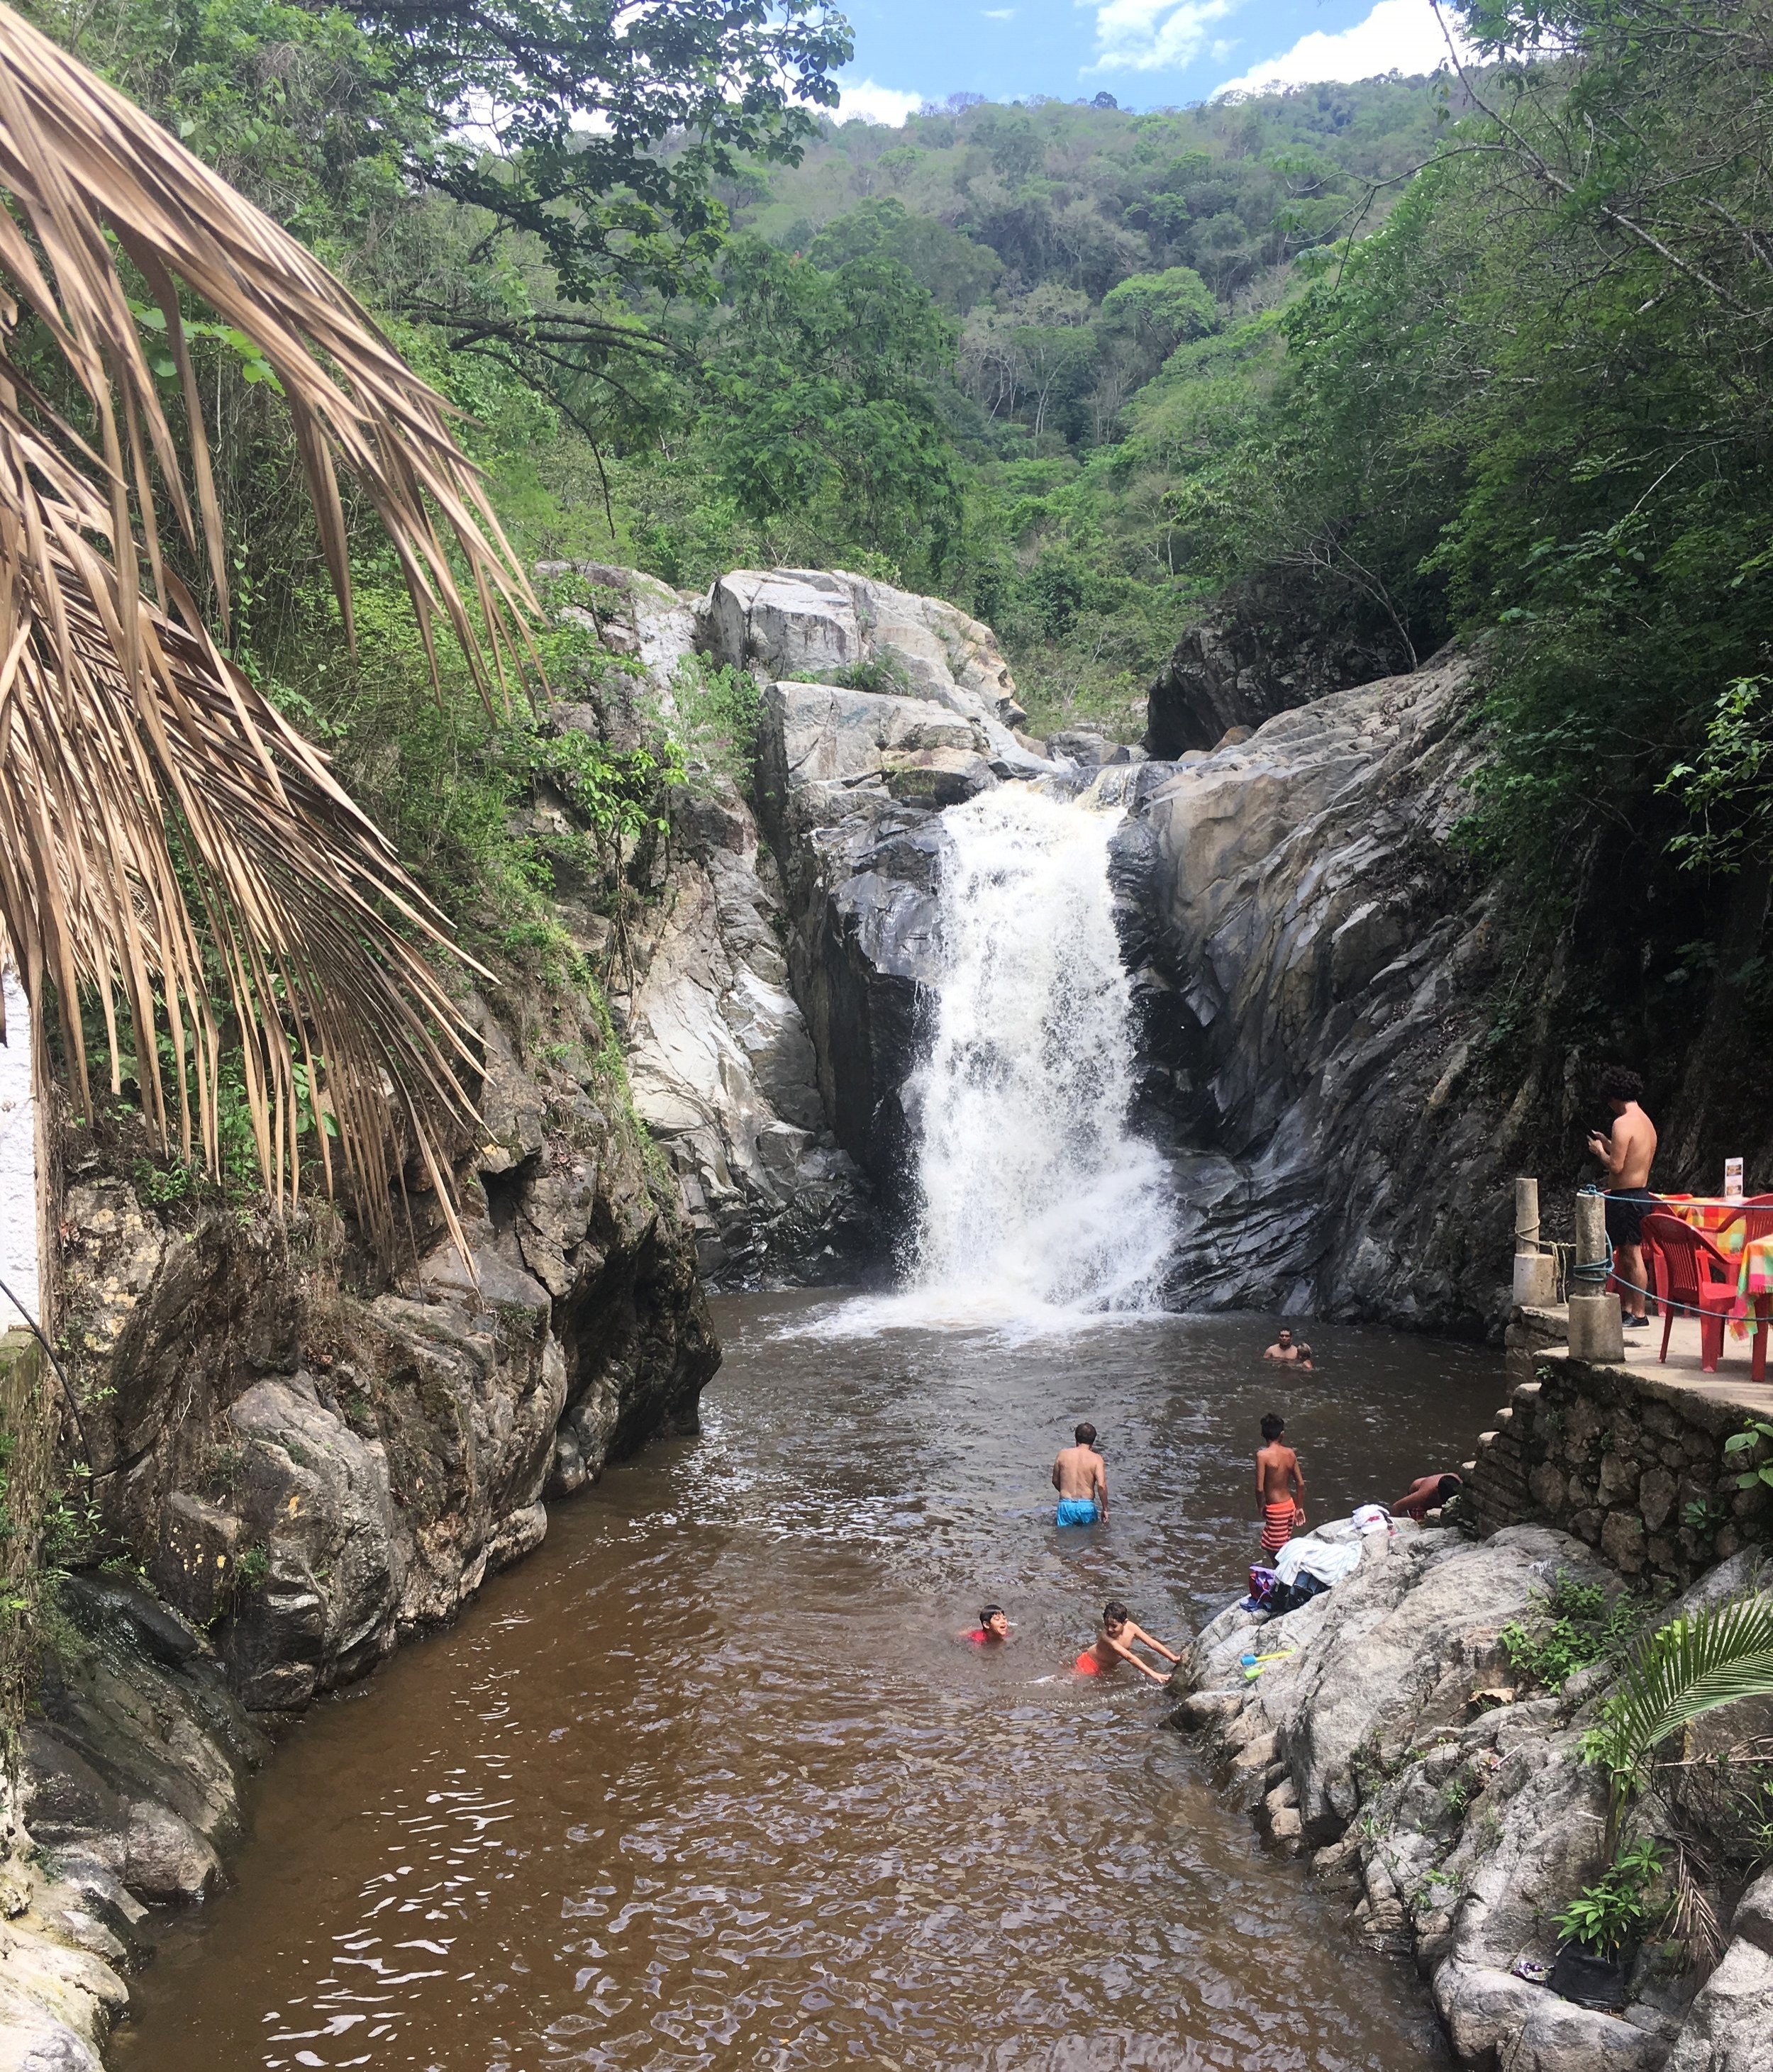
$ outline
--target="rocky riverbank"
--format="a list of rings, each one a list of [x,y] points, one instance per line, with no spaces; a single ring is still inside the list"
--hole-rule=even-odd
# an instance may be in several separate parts
[[[1665,1863],[1680,1865],[1719,1927],[1715,1950],[1668,1929],[1637,1950],[1619,2014],[1580,2007],[1520,1973],[1553,1963],[1561,1943],[1554,1918],[1606,1868],[1604,1774],[1580,1754],[1613,1672],[1605,1659],[1549,1690],[1515,1665],[1504,1633],[1543,1621],[1559,1591],[1615,1597],[1620,1581],[1582,1542],[1553,1529],[1516,1526],[1475,1544],[1454,1531],[1400,1527],[1362,1541],[1360,1568],[1344,1582],[1281,1618],[1228,1608],[1201,1631],[1177,1674],[1188,1690],[1174,1724],[1201,1735],[1224,1779],[1281,1854],[1308,1857],[1314,1883],[1348,1896],[1355,1934],[1416,1961],[1462,2063],[1532,2072],[1755,2072],[1773,2062],[1773,1873],[1741,1876],[1738,1819],[1697,1780],[1754,1743],[1772,1723],[1755,1702],[1722,1708],[1689,1731],[1697,1769],[1666,1769],[1632,1811],[1630,1832],[1661,1843]],[[1742,1587],[1755,1557],[1744,1554],[1716,1569],[1656,1622]],[[1273,1657],[1247,1679],[1244,1655]]]
[[[96,1482],[69,1479],[82,1572],[45,1589],[42,1683],[19,1749],[11,1857],[0,1877],[0,2066],[90,2068],[125,1991],[145,1901],[201,1899],[215,1887],[240,1824],[239,1788],[278,1729],[320,1693],[362,1675],[401,1641],[451,1618],[491,1572],[534,1548],[547,1530],[546,1499],[570,1497],[615,1457],[660,1433],[696,1429],[698,1396],[718,1362],[682,1204],[637,1124],[590,1002],[566,993],[526,1044],[481,1006],[483,1141],[466,1149],[457,1178],[471,1273],[422,1194],[413,1204],[417,1257],[390,1281],[352,1251],[346,1225],[325,1207],[290,1218],[195,1203],[143,1157],[127,1126],[65,1130],[60,1313],[64,1343],[81,1379]]]

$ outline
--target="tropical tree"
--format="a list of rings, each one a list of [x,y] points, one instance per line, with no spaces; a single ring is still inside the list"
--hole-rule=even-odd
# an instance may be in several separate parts
[[[241,1046],[246,1094],[266,1186],[293,1195],[308,1135],[329,1187],[339,1158],[372,1232],[391,1235],[390,1178],[409,1153],[449,1209],[448,1119],[472,1112],[463,1073],[475,1055],[459,1010],[425,948],[448,941],[448,927],[310,746],[224,652],[178,573],[164,516],[206,562],[225,638],[228,567],[191,352],[187,304],[203,304],[281,392],[344,627],[352,638],[351,579],[339,475],[381,516],[434,664],[439,621],[455,635],[489,700],[517,657],[529,593],[438,396],[411,373],[350,294],[305,249],[140,112],[7,8],[0,13],[0,951],[20,973],[35,1023],[53,1000],[73,1072],[88,1092],[83,1002],[103,1014],[115,1091],[127,1050],[148,1115],[167,1142],[216,1166],[224,1031]]]

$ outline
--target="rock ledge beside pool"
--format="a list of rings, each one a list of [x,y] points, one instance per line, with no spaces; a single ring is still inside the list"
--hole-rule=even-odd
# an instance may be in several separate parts
[[[1528,2072],[1760,2072],[1773,2064],[1773,1872],[1761,1875],[1720,1918],[1723,1955],[1708,1976],[1649,1945],[1633,1965],[1623,2016],[1586,2009],[1516,1974],[1517,1963],[1550,1964],[1558,1949],[1554,1917],[1604,1868],[1605,1779],[1579,1753],[1611,1673],[1602,1665],[1573,1678],[1557,1695],[1534,1695],[1511,1667],[1500,1636],[1561,1576],[1616,1592],[1620,1581],[1582,1541],[1552,1529],[1518,1526],[1475,1544],[1454,1531],[1398,1525],[1394,1538],[1369,1537],[1355,1574],[1293,1614],[1269,1620],[1233,1605],[1213,1619],[1185,1653],[1175,1682],[1187,1691],[1173,1724],[1205,1737],[1226,1782],[1281,1853],[1308,1856],[1318,1887],[1349,1894],[1355,1930],[1369,1942],[1415,1957],[1460,2061]],[[1723,1564],[1660,1618],[1743,1586],[1754,1556]],[[1653,1792],[1639,1803],[1639,1829],[1675,1840],[1683,1810]],[[1281,1655],[1247,1679],[1243,1655]]]

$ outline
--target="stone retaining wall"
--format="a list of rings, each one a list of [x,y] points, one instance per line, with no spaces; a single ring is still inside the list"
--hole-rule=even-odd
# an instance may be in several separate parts
[[[1627,1578],[1666,1578],[1681,1587],[1748,1544],[1773,1537],[1773,1490],[1736,1488],[1740,1468],[1768,1457],[1766,1448],[1724,1461],[1724,1441],[1743,1429],[1754,1412],[1717,1392],[1543,1350],[1532,1359],[1533,1379],[1519,1383],[1466,1469],[1471,1515],[1481,1537],[1524,1522],[1553,1525],[1590,1544]]]

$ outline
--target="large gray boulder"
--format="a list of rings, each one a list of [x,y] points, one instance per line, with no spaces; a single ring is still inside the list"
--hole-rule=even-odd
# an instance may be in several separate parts
[[[1730,1924],[1730,1938],[1721,1962],[1697,1994],[1668,2062],[1670,2072],[1763,2072],[1773,2064],[1773,1872],[1764,1873],[1743,1896]]]
[[[768,868],[750,810],[730,785],[678,816],[689,850],[674,864],[645,947],[644,970],[627,1013],[628,1071],[637,1112],[672,1162],[687,1202],[702,1276],[715,1286],[753,1285],[771,1278],[817,1281],[841,1276],[869,1242],[871,1202],[863,1176],[829,1128],[806,1018],[789,989],[787,960],[777,931],[779,902],[761,874]]]
[[[703,610],[704,639],[711,654],[765,678],[825,677],[884,660],[913,697],[932,701],[1000,732],[1025,724],[1026,714],[1016,699],[1014,683],[991,630],[943,600],[911,594],[878,580],[837,570],[736,571],[715,582]]]
[[[1512,1149],[1508,1124],[1475,1087],[1498,938],[1484,893],[1471,889],[1451,835],[1471,805],[1467,781],[1479,760],[1471,667],[1457,656],[1415,673],[1350,689],[1270,719],[1245,742],[1179,764],[1150,764],[1138,773],[1136,819],[1117,848],[1125,941],[1142,1012],[1141,1120],[1169,1145],[1176,1170],[1180,1229],[1169,1292],[1177,1303],[1385,1318],[1427,1328],[1492,1329],[1507,1312]]]
[[[964,717],[932,701],[834,687],[775,681],[765,689],[765,723],[772,758],[788,785],[796,787],[816,783],[846,785],[882,774],[889,755],[944,750],[981,757],[988,746],[981,720]]]
[[[1452,1531],[1405,1528],[1367,1540],[1356,1573],[1292,1614],[1269,1620],[1232,1606],[1206,1626],[1186,1657],[1179,1725],[1205,1728],[1236,1789],[1275,1845],[1294,1856],[1314,1849],[1314,1871],[1321,1886],[1358,1893],[1354,1924],[1370,1944],[1416,1958],[1462,2063],[1534,2066],[1540,2072],[1659,2072],[1680,2022],[1680,1995],[1645,1982],[1623,2019],[1567,2002],[1515,1971],[1523,1959],[1547,1965],[1558,1948],[1554,1917],[1604,1867],[1605,1778],[1581,1757],[1581,1740],[1605,1672],[1595,1671],[1562,1695],[1537,1693],[1510,1666],[1499,1636],[1557,1577],[1619,1588],[1582,1543],[1555,1531],[1520,1527],[1474,1545]],[[1246,1683],[1238,1659],[1244,1652],[1284,1655]]]
[[[1260,1681],[1258,1700],[1294,1776],[1304,1832],[1314,1844],[1337,1840],[1359,1810],[1362,1760],[1387,1767],[1429,1733],[1465,1720],[1474,1690],[1508,1680],[1499,1635],[1560,1573],[1605,1586],[1615,1580],[1582,1543],[1550,1530],[1519,1527],[1474,1546],[1450,1531],[1370,1536],[1358,1573],[1276,1627],[1298,1651],[1290,1660],[1273,1665]]]

